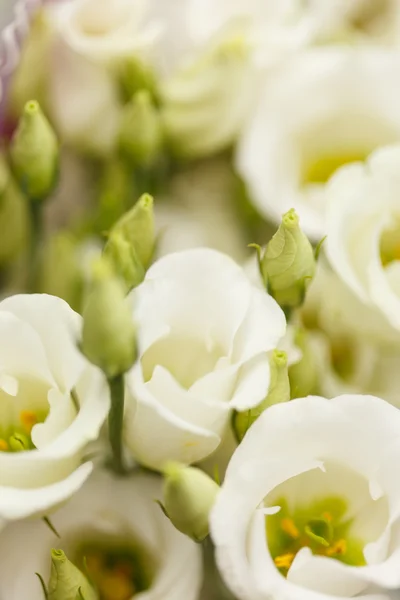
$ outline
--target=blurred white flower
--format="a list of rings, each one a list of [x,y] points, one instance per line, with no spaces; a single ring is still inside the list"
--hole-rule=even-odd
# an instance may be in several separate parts
[[[379,150],[371,156],[365,165],[361,164],[350,165],[340,170],[330,183],[327,190],[327,231],[326,252],[333,269],[362,303],[373,310],[384,315],[391,326],[398,331],[400,327],[400,208],[399,201],[400,179],[400,145]]]
[[[275,71],[266,84],[256,112],[244,134],[238,149],[237,166],[248,187],[250,198],[262,215],[278,223],[284,212],[294,207],[299,214],[303,230],[316,241],[325,234],[326,181],[343,164],[365,159],[374,149],[400,140],[400,64],[397,53],[376,49],[329,49],[310,50]]]
[[[242,269],[227,256],[210,249],[195,249],[168,255],[154,264],[148,271],[144,283],[131,293],[134,317],[137,327],[139,361],[127,375],[128,408],[125,426],[127,443],[138,462],[155,469],[161,469],[167,460],[176,460],[188,464],[198,461],[210,454],[219,446],[232,409],[242,410],[258,405],[268,392],[270,372],[268,352],[274,349],[285,332],[285,319],[282,311],[271,297],[251,285]]]
[[[0,394],[1,398],[0,421],[0,519],[9,520],[19,519],[34,514],[44,514],[75,493],[91,473],[92,463],[81,464],[86,445],[97,438],[108,413],[109,397],[107,386],[102,374],[82,357],[77,347],[80,335],[81,319],[65,302],[55,297],[44,295],[22,295],[9,298],[0,303],[0,331],[3,342],[0,360]]]
[[[170,181],[165,198],[158,197],[155,207],[156,222],[159,233],[157,248],[158,257],[169,253],[196,247],[210,247],[225,253],[241,263],[248,254],[248,250],[236,207],[232,199],[235,192],[235,182],[231,166],[224,160],[215,159],[199,162],[173,177]]]
[[[358,597],[373,600],[387,600],[389,595],[379,589],[394,589],[400,587],[400,542],[398,531],[400,508],[399,486],[395,474],[400,455],[400,414],[397,409],[376,397],[348,395],[329,400],[317,397],[310,397],[274,406],[266,410],[251,428],[236,451],[228,468],[222,489],[211,517],[211,532],[216,548],[218,565],[226,583],[240,600],[317,600]]]
[[[154,500],[162,498],[160,482],[151,475],[136,475],[122,479],[98,470],[79,492],[63,507],[53,515],[52,522],[60,535],[60,540],[40,521],[27,521],[9,525],[2,533],[0,541],[0,595],[12,600],[27,598],[31,600],[43,600],[43,591],[35,573],[39,573],[47,583],[50,572],[50,552],[52,547],[62,548],[70,560],[89,574],[95,583],[100,583],[100,590],[109,597],[127,598],[136,597],[147,600],[197,600],[202,579],[202,565],[201,548],[174,528]],[[98,579],[99,562],[106,561],[107,557],[114,557],[114,562],[118,567],[118,560],[132,571],[132,577],[122,577],[103,566],[101,571],[102,577]],[[110,595],[110,589],[121,595]],[[24,557],[22,563],[20,557],[22,547]]]

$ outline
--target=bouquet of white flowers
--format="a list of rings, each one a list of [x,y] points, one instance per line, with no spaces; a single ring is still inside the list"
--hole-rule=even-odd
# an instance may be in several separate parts
[[[0,23],[0,600],[400,600],[400,0],[1,0]]]

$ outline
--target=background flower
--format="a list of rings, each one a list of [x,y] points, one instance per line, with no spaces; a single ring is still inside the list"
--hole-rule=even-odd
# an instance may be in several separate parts
[[[52,521],[61,537],[57,538],[41,521],[27,521],[10,525],[4,530],[0,539],[0,593],[13,600],[29,596],[33,600],[43,600],[43,591],[35,573],[40,573],[46,583],[50,573],[50,549],[55,546],[63,549],[70,560],[83,570],[86,557],[86,568],[105,595],[106,590],[127,590],[129,597],[137,595],[142,600],[197,600],[202,576],[201,547],[176,531],[154,501],[161,493],[159,482],[154,476],[138,475],[123,479],[117,479],[105,472],[97,471],[74,498],[53,515]],[[117,564],[114,571],[111,567],[103,570],[103,577],[99,577],[97,569],[107,558]],[[118,575],[118,564],[124,564],[128,577]],[[131,585],[131,596],[128,589]]]
[[[0,518],[7,520],[19,519],[34,514],[44,514],[77,491],[91,472],[92,463],[81,464],[84,450],[88,443],[96,440],[109,408],[109,395],[103,376],[83,358],[77,347],[81,324],[80,317],[58,298],[44,295],[21,295],[8,298],[0,304],[0,329],[3,342],[0,360],[1,367],[0,374]]]

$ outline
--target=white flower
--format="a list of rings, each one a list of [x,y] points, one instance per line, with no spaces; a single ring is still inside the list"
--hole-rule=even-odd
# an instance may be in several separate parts
[[[388,595],[378,590],[400,588],[400,542],[398,531],[400,508],[400,489],[396,474],[400,458],[400,412],[395,408],[376,397],[348,395],[329,400],[317,397],[310,397],[271,407],[265,411],[251,428],[233,456],[211,518],[211,532],[216,548],[218,565],[226,583],[240,600],[329,600],[358,597],[374,600],[388,600]]]
[[[379,43],[387,45],[399,46],[400,42],[400,6],[397,0],[353,0],[351,3],[346,0],[327,0],[331,5],[331,34],[352,36],[349,38],[363,43]]]
[[[284,212],[294,207],[300,216],[302,227],[308,235],[316,240],[324,236],[325,184],[338,167],[344,164],[364,159],[375,149],[400,139],[400,64],[397,53],[375,49],[331,49],[311,50],[288,62],[270,77],[260,98],[258,109],[245,132],[238,151],[237,166],[247,185],[251,199],[260,213],[278,223]]]
[[[400,185],[400,145],[382,149],[373,154],[365,165],[357,164],[341,169],[331,182],[327,191],[327,234],[326,251],[331,264],[338,275],[359,299],[365,305],[384,315],[393,328],[400,330],[400,203],[399,199]]]
[[[70,0],[69,2],[61,3],[51,9],[57,22],[61,34],[68,46],[79,54],[100,64],[107,64],[117,59],[125,58],[140,53],[148,46],[153,44],[160,32],[161,24],[157,24],[154,19],[148,20],[150,12],[151,0]]]
[[[241,268],[228,257],[210,249],[196,249],[168,255],[154,264],[147,273],[145,280],[131,295],[137,332],[139,360],[127,376],[127,386],[132,397],[126,421],[126,440],[137,460],[150,468],[160,469],[169,458],[188,464],[201,460],[217,448],[232,409],[243,410],[257,405],[266,395],[269,384],[269,351],[274,349],[285,331],[285,321],[283,313],[275,301],[264,292],[252,286]]]
[[[109,408],[109,395],[103,376],[83,358],[77,347],[80,335],[81,319],[65,302],[55,297],[44,295],[22,295],[11,297],[0,303],[0,336],[2,340],[0,358],[0,519],[9,520],[18,519],[34,514],[44,514],[69,497],[79,488],[91,472],[92,463],[81,464],[85,447],[88,442],[96,440]]]
[[[134,475],[128,478],[118,479],[105,472],[97,471],[79,492],[63,507],[52,516],[52,523],[60,535],[60,540],[40,521],[27,521],[9,525],[2,533],[0,540],[0,596],[12,600],[27,598],[31,600],[43,600],[43,591],[35,573],[39,573],[47,583],[50,572],[50,552],[52,547],[63,549],[70,560],[89,573],[94,582],[98,583],[96,565],[108,556],[114,556],[122,562],[132,568],[134,581],[119,578],[103,568],[102,585],[106,585],[107,574],[114,589],[120,585],[132,585],[132,591],[130,595],[145,600],[197,600],[202,579],[202,560],[200,547],[176,530],[153,500],[161,498],[161,486],[155,477],[147,475]]]
[[[160,233],[157,248],[158,257],[169,253],[199,247],[210,247],[225,253],[240,263],[246,256],[248,251],[240,222],[237,217],[237,211],[232,204],[232,191],[234,184],[233,174],[230,166],[225,160],[215,159],[197,164],[172,178],[168,187],[167,197],[156,203],[155,209],[157,229]]]

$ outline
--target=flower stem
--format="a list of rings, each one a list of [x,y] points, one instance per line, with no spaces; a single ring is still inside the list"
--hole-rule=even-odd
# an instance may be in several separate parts
[[[37,279],[39,267],[40,250],[42,229],[42,218],[41,203],[36,201],[31,201],[31,237],[29,261],[28,284],[28,288],[30,292],[35,292],[36,290]]]
[[[113,467],[116,472],[123,475],[126,471],[124,464],[123,457],[122,434],[123,430],[124,402],[124,375],[119,375],[108,380],[111,397],[111,406],[108,419],[109,431],[109,438],[113,456]]]

